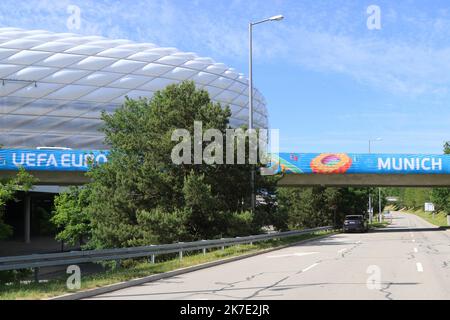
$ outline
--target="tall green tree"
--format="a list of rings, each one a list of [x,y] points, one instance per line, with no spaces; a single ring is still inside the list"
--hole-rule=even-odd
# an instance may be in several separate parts
[[[7,179],[0,181],[0,240],[8,238],[12,235],[12,227],[4,222],[5,207],[7,202],[15,199],[16,194],[21,191],[26,192],[30,191],[32,187],[37,181],[32,175],[27,172],[22,168],[20,168],[18,173],[13,178]]]
[[[450,188],[433,188],[431,192],[431,199],[434,203],[436,205],[436,209],[440,211],[444,211],[448,214],[450,214]],[[443,149],[444,154],[450,154],[450,142],[446,141],[444,144]]]
[[[278,214],[286,219],[288,228],[293,229],[309,228],[327,225],[340,225],[346,215],[362,215],[366,214],[367,208],[368,194],[367,189],[357,188],[335,188],[314,187],[310,188],[278,188],[277,192]]]
[[[73,187],[55,197],[54,203],[55,205],[54,214],[51,219],[51,221],[59,230],[56,239],[73,245],[78,242],[81,246],[84,242],[83,239],[88,239],[91,234],[90,216],[88,212],[90,191],[90,187],[88,184],[87,187]]]
[[[118,247],[140,245],[163,241],[175,241],[216,237],[230,234],[235,224],[239,221],[241,232],[253,230],[255,220],[253,215],[246,213],[250,203],[249,165],[203,164],[194,164],[194,140],[190,140],[190,159],[192,164],[174,164],[171,157],[173,149],[180,142],[171,140],[174,129],[185,129],[193,138],[194,134],[194,121],[201,121],[203,131],[211,128],[218,129],[225,142],[225,131],[229,126],[230,110],[210,101],[208,93],[203,90],[197,90],[193,82],[184,82],[177,85],[171,85],[155,94],[151,99],[127,100],[124,105],[112,114],[103,113],[105,140],[110,147],[110,155],[106,164],[92,168],[89,174],[92,180],[90,191],[89,215],[91,223],[91,245],[97,247]],[[227,150],[222,150],[225,159]]]

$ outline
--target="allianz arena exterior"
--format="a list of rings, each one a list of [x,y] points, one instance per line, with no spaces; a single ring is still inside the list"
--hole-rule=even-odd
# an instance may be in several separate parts
[[[132,98],[151,97],[155,91],[162,89],[168,85],[186,80],[193,80],[197,87],[208,91],[213,101],[230,106],[232,113],[231,126],[238,126],[248,122],[248,81],[243,75],[221,63],[216,63],[210,58],[202,58],[193,53],[182,52],[174,48],[163,48],[150,43],[137,43],[127,40],[113,40],[97,36],[83,36],[66,33],[56,33],[40,30],[26,30],[14,28],[0,28],[0,144],[9,148],[62,147],[78,149],[100,149],[105,148],[102,135],[98,130],[101,124],[100,115],[102,110],[112,112],[122,104],[126,96]],[[255,88],[254,99],[254,127],[268,128],[268,121],[266,104],[263,96]]]

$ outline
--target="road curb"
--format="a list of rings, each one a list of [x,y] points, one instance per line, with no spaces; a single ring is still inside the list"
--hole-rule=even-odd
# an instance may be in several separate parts
[[[263,250],[229,258],[222,259],[201,264],[171,271],[164,273],[156,274],[140,278],[114,284],[102,287],[79,292],[66,294],[48,299],[46,300],[77,300],[84,299],[111,292],[134,286],[156,281],[192,272],[228,263],[241,260],[259,255],[305,243],[322,239],[336,234],[334,233],[300,241],[274,248]]]

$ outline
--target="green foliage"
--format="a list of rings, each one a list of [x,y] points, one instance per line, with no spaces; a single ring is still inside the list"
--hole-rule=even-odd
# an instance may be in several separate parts
[[[260,230],[260,225],[257,223],[255,223],[254,214],[250,211],[245,211],[241,212],[236,212],[228,213],[226,219],[227,229],[225,233],[226,236],[231,237],[243,236],[257,234]]]
[[[278,188],[277,194],[278,208],[278,213],[286,219],[288,228],[293,229],[310,228],[333,224],[340,225],[346,215],[359,214],[365,214],[367,209],[368,197],[368,190],[355,188],[336,188],[314,187],[312,188]]]
[[[9,201],[15,200],[15,196],[16,192],[20,191],[24,192],[28,192],[37,181],[33,176],[28,173],[22,168],[20,168],[16,176],[11,179],[7,179],[3,181],[0,181],[0,240],[6,239],[12,235],[13,230],[11,226],[7,225],[4,221],[4,212],[6,203]],[[11,271],[0,271],[0,284],[21,279],[30,273],[26,270],[15,270]]]
[[[431,200],[435,205],[436,212],[437,211],[443,211],[447,213],[450,213],[450,189],[448,188],[433,188],[431,192]]]
[[[38,217],[38,218],[37,222],[39,227],[39,231],[41,235],[53,236],[57,230],[56,226],[52,223],[52,220],[53,214],[52,210],[48,210],[45,208],[38,206],[34,209],[34,211]]]
[[[431,199],[435,205],[436,209],[436,210],[445,212],[450,215],[450,189],[448,188],[433,188],[431,194]],[[450,154],[450,143],[448,140],[446,143],[445,141],[443,148],[444,154]]]
[[[443,148],[444,154],[450,154],[450,143],[448,140],[446,143],[445,141]]]
[[[22,168],[20,168],[16,176],[11,179],[7,179],[3,181],[0,181],[0,240],[8,238],[12,235],[12,229],[10,225],[5,224],[3,219],[5,206],[8,201],[15,200],[15,195],[18,191],[27,192],[31,189],[34,183],[36,183],[36,179]]]
[[[19,270],[15,270],[1,271],[0,274],[0,285],[4,285],[4,284],[16,282],[16,283],[31,275],[32,271],[29,269],[23,269]]]
[[[203,90],[197,90],[193,82],[184,82],[178,85],[170,85],[165,89],[155,93],[152,99],[126,100],[123,106],[111,114],[103,113],[105,139],[110,148],[109,160],[106,164],[92,168],[89,174],[92,181],[89,185],[89,202],[87,211],[90,224],[90,246],[98,248],[111,247],[122,247],[165,242],[203,239],[238,234],[247,234],[252,231],[258,231],[262,224],[272,219],[273,215],[265,208],[251,214],[247,211],[250,205],[250,165],[205,165],[174,165],[171,158],[173,147],[179,143],[171,139],[173,131],[177,129],[186,129],[193,138],[194,128],[194,121],[201,121],[203,129],[215,128],[221,132],[225,141],[225,131],[229,126],[230,110],[210,101],[208,93]],[[257,183],[261,185],[262,178],[257,175]]]
[[[198,175],[191,171],[188,176],[185,177],[184,184],[182,189],[185,205],[189,213],[188,220],[190,234],[195,238],[203,237],[206,238],[210,238],[220,234],[222,228],[216,224],[221,221],[221,217],[224,213],[216,209],[215,208],[216,201],[215,200],[211,190],[211,186],[205,182],[205,174]]]
[[[90,191],[89,187],[72,187],[67,191],[62,193],[55,198],[55,207],[54,214],[50,221],[61,231],[57,234],[56,239],[73,245],[79,241],[80,245],[83,241],[83,237],[89,237],[91,232],[90,228],[90,219],[88,211]]]
[[[436,211],[442,211],[448,214],[450,213],[450,189],[448,188],[389,188],[390,195],[394,196],[398,196],[400,200],[396,205],[397,207],[402,208],[414,209],[415,210],[424,208],[424,202],[430,202],[434,203]],[[444,154],[450,154],[450,142],[444,142],[443,148]]]
[[[139,227],[141,225],[142,237],[134,244],[139,245],[151,243],[167,243],[188,241],[192,238],[187,229],[188,217],[190,213],[188,210],[175,209],[171,213],[161,208],[154,208],[148,211],[143,210],[137,213],[137,220]]]

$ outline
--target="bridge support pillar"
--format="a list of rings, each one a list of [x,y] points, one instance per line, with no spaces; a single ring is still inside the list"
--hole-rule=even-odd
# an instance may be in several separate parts
[[[24,204],[24,242],[26,243],[30,243],[31,241],[31,196],[28,194],[25,195]]]

